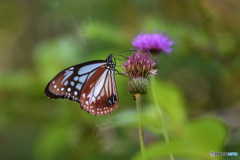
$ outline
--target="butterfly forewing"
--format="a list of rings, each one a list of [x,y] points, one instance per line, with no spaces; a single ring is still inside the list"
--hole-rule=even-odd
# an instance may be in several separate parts
[[[83,87],[86,82],[100,66],[105,66],[107,62],[99,60],[97,61],[93,61],[84,63],[70,67],[66,69],[61,72],[51,80],[45,89],[45,94],[47,97],[55,99],[60,98],[65,98],[79,102],[81,92]]]
[[[96,71],[88,80],[84,86],[82,90],[82,93],[80,99],[81,107],[86,111],[94,115],[104,115],[108,114],[112,112],[117,108],[118,102],[118,98],[115,83],[114,75],[114,71],[110,69],[106,69],[105,67],[99,67]]]

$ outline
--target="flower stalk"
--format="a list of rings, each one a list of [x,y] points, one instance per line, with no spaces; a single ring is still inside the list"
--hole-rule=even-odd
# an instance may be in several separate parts
[[[145,153],[144,138],[142,121],[141,110],[141,96],[147,93],[149,86],[148,80],[147,78],[149,74],[153,74],[156,75],[157,70],[152,68],[155,66],[155,62],[148,56],[146,52],[140,51],[138,51],[132,55],[128,58],[126,62],[123,62],[122,67],[124,68],[125,72],[122,73],[130,75],[129,76],[128,89],[129,93],[133,94],[135,97],[137,110],[138,120],[138,125],[140,144],[141,152],[142,156],[142,160],[145,160]]]
[[[135,94],[136,102],[137,111],[138,117],[138,127],[139,133],[140,145],[142,157],[142,160],[143,160],[147,159],[145,157],[145,149],[144,140],[144,136],[142,124],[141,108],[141,94]]]

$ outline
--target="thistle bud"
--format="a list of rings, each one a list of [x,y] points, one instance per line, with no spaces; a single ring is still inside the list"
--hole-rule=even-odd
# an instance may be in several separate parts
[[[147,78],[137,77],[139,78],[131,79],[130,79],[128,83],[128,87],[129,93],[134,94],[142,94],[142,95],[146,94],[149,87],[148,79]]]

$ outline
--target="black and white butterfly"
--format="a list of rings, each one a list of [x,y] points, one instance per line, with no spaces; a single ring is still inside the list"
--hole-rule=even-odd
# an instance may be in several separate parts
[[[91,61],[76,65],[68,68],[62,71],[58,74],[50,81],[45,89],[45,95],[48,97],[53,99],[64,98],[78,102],[79,102],[82,109],[94,115],[106,115],[114,111],[117,107],[118,103],[118,99],[116,87],[114,74],[115,70],[115,64],[113,61],[113,56],[109,55],[105,60],[99,60]]]

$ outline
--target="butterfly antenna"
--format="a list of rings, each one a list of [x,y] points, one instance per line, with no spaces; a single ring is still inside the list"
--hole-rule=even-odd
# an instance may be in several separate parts
[[[127,57],[123,59],[115,58],[113,59],[123,61],[127,59]]]
[[[136,49],[131,49],[129,50],[116,52],[111,53],[115,56],[118,56],[126,58],[129,58],[127,57],[116,53],[123,53],[130,52],[139,51]]]
[[[129,77],[122,73],[120,73],[116,68],[115,70],[119,75],[129,78]]]
[[[130,52],[137,51],[137,49],[131,49],[129,50],[121,51],[110,53],[112,54],[123,53]],[[121,56],[120,54],[119,56]]]

